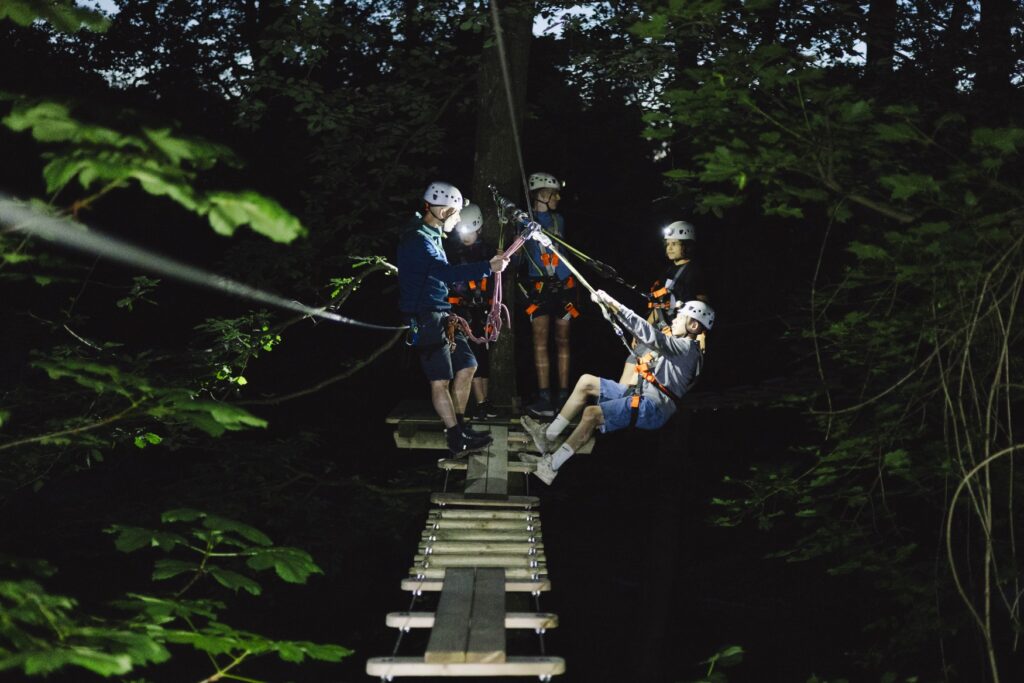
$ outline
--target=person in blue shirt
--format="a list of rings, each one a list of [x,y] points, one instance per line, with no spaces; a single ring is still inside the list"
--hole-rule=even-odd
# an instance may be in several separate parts
[[[578,316],[575,282],[569,270],[556,254],[537,241],[532,240],[526,244],[523,263],[528,304],[526,311],[531,321],[534,358],[538,390],[536,400],[527,407],[527,412],[536,417],[550,417],[555,414],[550,385],[550,358],[548,345],[552,318],[554,320],[558,391],[557,399],[559,406],[568,395],[570,366],[570,320]],[[561,183],[551,174],[538,172],[530,175],[528,180],[534,218],[546,231],[560,237],[564,235],[564,218],[555,211],[560,200]]]
[[[399,285],[399,308],[410,326],[409,343],[416,348],[421,365],[430,383],[432,405],[444,425],[449,451],[454,454],[488,445],[492,439],[485,433],[477,432],[466,426],[463,417],[477,363],[468,341],[451,314],[448,283],[479,279],[491,272],[501,273],[509,263],[500,253],[488,259],[457,265],[449,264],[443,245],[445,234],[450,232],[459,221],[464,202],[460,190],[449,183],[435,182],[430,184],[424,194],[423,214],[412,221],[400,240],[397,257]]]

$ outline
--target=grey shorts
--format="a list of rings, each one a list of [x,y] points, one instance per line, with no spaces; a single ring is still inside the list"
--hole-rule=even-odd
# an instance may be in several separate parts
[[[632,396],[633,388],[604,378],[600,378],[600,393],[598,405],[602,412],[604,423],[600,428],[601,432],[606,433],[629,428],[632,410],[630,405]],[[651,430],[660,429],[671,416],[663,413],[652,400],[644,396],[640,400],[639,410],[635,426],[640,429]]]
[[[467,338],[459,331],[455,336],[455,350],[450,350],[449,344],[435,344],[416,347],[422,368],[429,381],[452,380],[455,373],[466,368],[477,366],[477,362]]]

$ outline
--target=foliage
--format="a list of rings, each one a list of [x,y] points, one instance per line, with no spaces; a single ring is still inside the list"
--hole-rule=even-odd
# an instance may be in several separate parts
[[[74,32],[84,27],[94,31],[104,31],[109,25],[109,21],[102,13],[79,6],[74,0],[5,0],[0,6],[0,19],[7,18],[26,27],[36,21],[45,21],[61,31]]]
[[[339,645],[271,639],[232,627],[219,620],[227,604],[213,599],[190,600],[181,596],[207,577],[226,589],[260,595],[262,586],[249,576],[229,568],[231,562],[245,560],[245,568],[258,572],[272,568],[283,581],[303,585],[311,574],[323,573],[306,552],[296,548],[275,546],[263,532],[235,520],[191,509],[165,511],[161,520],[172,528],[155,530],[116,525],[107,530],[116,536],[115,546],[125,553],[147,548],[160,548],[166,555],[182,549],[196,561],[162,558],[154,562],[153,582],[186,576],[187,583],[172,595],[163,596],[128,593],[114,604],[125,616],[114,618],[84,612],[76,599],[47,592],[36,579],[0,580],[0,600],[6,617],[0,621],[0,670],[21,669],[27,676],[44,675],[69,667],[78,667],[106,677],[169,661],[175,646],[186,646],[206,654],[216,670],[213,676],[233,678],[243,661],[263,655],[274,655],[286,662],[299,663],[309,659],[336,663],[352,652]],[[2,563],[8,570],[31,571],[38,576],[50,576],[54,569],[45,563],[28,563],[5,557]]]
[[[694,163],[666,172],[668,183],[703,212],[718,214],[754,202],[764,215],[802,221],[821,235],[822,245],[802,336],[811,347],[823,390],[808,401],[808,414],[820,428],[822,443],[781,462],[755,466],[741,482],[747,494],[715,501],[727,526],[753,517],[762,529],[800,529],[799,540],[773,555],[791,561],[824,560],[831,574],[870,577],[886,605],[879,613],[904,615],[867,625],[881,646],[862,663],[873,668],[920,649],[928,639],[957,639],[951,632],[972,621],[985,643],[983,658],[994,680],[1007,661],[998,655],[1021,628],[1015,530],[1011,513],[1021,484],[1009,459],[1021,446],[1012,429],[1021,401],[1022,342],[1018,304],[1024,281],[1024,224],[1020,125],[980,123],[970,110],[970,98],[953,94],[938,106],[933,93],[915,100],[907,88],[902,99],[819,51],[852,49],[855,33],[835,32],[849,38],[830,42],[827,22],[808,27],[776,15],[773,33],[761,32],[769,3],[754,3],[735,14],[724,2],[665,5],[632,27],[634,35],[670,43],[698,33],[701,56],[675,72],[675,80],[661,91],[659,106],[647,114],[648,137],[670,146],[684,140]],[[966,489],[959,505],[948,493],[957,482]],[[914,77],[898,70],[890,78]]]

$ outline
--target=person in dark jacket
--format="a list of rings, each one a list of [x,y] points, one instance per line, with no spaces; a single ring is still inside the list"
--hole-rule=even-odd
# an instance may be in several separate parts
[[[487,319],[493,299],[493,280],[488,276],[479,279],[459,281],[452,284],[449,299],[456,313],[468,322],[474,335],[480,338],[487,332]],[[482,238],[483,215],[478,204],[468,204],[460,213],[460,219],[451,235],[450,261],[456,264],[465,264],[490,258],[494,251]],[[477,362],[477,369],[472,381],[472,393],[476,403],[471,415],[475,419],[495,418],[497,411],[488,399],[489,383],[489,350],[486,345],[476,344],[473,349]]]
[[[449,183],[435,182],[429,185],[424,195],[424,214],[412,222],[400,241],[397,258],[399,273],[399,307],[410,326],[409,343],[416,348],[423,369],[430,383],[432,404],[444,426],[449,450],[453,454],[485,446],[491,442],[489,435],[472,430],[465,425],[463,416],[477,362],[466,338],[450,316],[449,283],[482,278],[490,272],[501,273],[509,262],[499,254],[488,259],[459,265],[449,264],[443,245],[444,235],[452,230],[459,221],[464,202],[460,191]]]

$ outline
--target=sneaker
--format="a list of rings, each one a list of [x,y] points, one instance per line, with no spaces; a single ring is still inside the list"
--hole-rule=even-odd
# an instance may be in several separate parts
[[[462,432],[465,437],[470,438],[474,438],[489,437],[491,432],[487,431],[477,430],[466,424],[462,424]]]
[[[552,466],[552,455],[545,455],[537,461],[534,475],[546,484],[551,485],[557,475],[557,471]]]
[[[534,402],[527,406],[527,413],[535,417],[554,417],[554,409],[550,399],[544,395],[540,395]]]
[[[490,434],[484,433],[476,433],[472,435],[465,432],[463,432],[461,436],[465,445],[465,450],[477,450],[488,446],[494,441]]]
[[[480,402],[474,407],[472,415],[473,419],[491,419],[498,416],[497,410],[496,410],[491,402],[486,400]]]
[[[444,429],[449,453],[453,457],[457,458],[464,455],[467,448],[466,440],[461,430],[454,427]]]
[[[522,416],[520,422],[523,428],[532,439],[538,453],[544,454],[552,450],[551,445],[546,436],[546,425],[537,422],[528,416]]]
[[[519,453],[518,457],[521,462],[528,464],[534,465],[542,459],[542,456],[538,456],[524,453]]]

